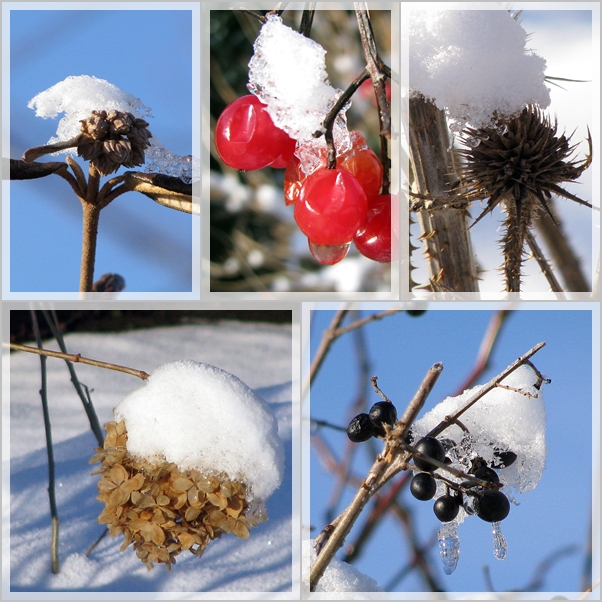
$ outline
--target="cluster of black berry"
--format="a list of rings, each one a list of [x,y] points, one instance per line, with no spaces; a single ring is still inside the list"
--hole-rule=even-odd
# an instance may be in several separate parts
[[[347,431],[349,439],[353,442],[362,442],[367,440],[374,436],[382,438],[386,435],[384,425],[386,424],[392,427],[397,420],[397,412],[393,403],[388,401],[376,402],[371,408],[368,414],[364,413],[359,414],[353,418],[348,427]]]
[[[447,493],[436,500],[433,510],[437,518],[442,522],[448,522],[455,519],[462,505],[468,514],[475,514],[484,521],[491,522],[499,522],[508,516],[510,509],[510,505],[506,496],[500,490],[489,490],[470,481],[464,481],[456,488],[451,485],[447,487]],[[436,481],[432,474],[438,468],[433,464],[415,456],[413,460],[416,467],[421,471],[414,476],[410,484],[410,491],[415,498],[422,501],[432,500],[437,488]],[[418,441],[415,447],[420,453],[442,463],[452,463],[447,457],[444,446],[436,437],[426,436]],[[487,466],[483,458],[476,458],[471,463],[470,474],[479,479],[492,483],[499,483],[499,476],[492,467]],[[509,466],[517,457],[513,452],[502,452],[498,455],[501,460],[494,466],[501,467]]]

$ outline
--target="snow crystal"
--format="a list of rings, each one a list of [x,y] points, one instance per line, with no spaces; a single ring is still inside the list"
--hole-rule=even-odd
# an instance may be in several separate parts
[[[362,573],[349,564],[333,558],[317,585],[316,594],[323,592],[329,592],[328,599],[356,600],[363,599],[380,599],[379,594],[360,594],[360,592],[384,592],[374,579]],[[316,561],[315,544],[315,540],[304,540],[302,550],[304,567],[308,567]],[[303,575],[303,589],[309,594],[309,571]],[[315,595],[316,599],[320,599],[320,595]],[[341,596],[336,596],[337,592]],[[311,594],[310,598],[315,596]],[[352,592],[356,592],[355,596]]]
[[[166,461],[176,463],[181,470],[195,469],[205,474],[225,473],[230,479],[245,482],[252,496],[264,502],[279,486],[283,477],[283,445],[277,433],[277,423],[268,405],[234,375],[211,365],[189,361],[178,361],[163,366],[154,372],[142,387],[125,397],[113,412],[117,421],[125,420],[128,435],[127,449],[133,455],[157,462]]]
[[[326,147],[324,137],[313,138],[314,132],[321,130],[324,118],[343,92],[329,84],[325,61],[326,51],[321,45],[286,26],[278,15],[269,15],[254,44],[254,54],[249,63],[249,89],[264,103],[275,125],[286,132],[294,139],[304,143],[299,145],[295,154],[299,157],[306,173],[311,173],[315,167],[306,169],[305,165],[314,160],[319,154],[318,149]],[[351,148],[343,109],[335,121],[333,132],[334,143],[339,154]]]
[[[497,470],[501,483],[522,493],[534,489],[541,477],[544,468],[546,454],[545,431],[546,417],[542,394],[543,383],[537,390],[538,378],[533,369],[526,364],[516,369],[501,382],[506,388],[495,387],[458,418],[469,431],[469,435],[456,425],[450,426],[437,436],[441,440],[447,438],[459,444],[458,448],[468,461],[477,457],[483,458],[489,465],[500,462],[500,453],[511,451],[518,456],[510,466]],[[456,397],[447,397],[411,427],[416,440],[424,436],[448,415],[453,413],[483,387],[477,386]],[[455,467],[466,470],[458,458],[451,458]],[[445,475],[452,480],[457,480],[450,475]]]
[[[56,136],[49,140],[48,145],[69,140],[79,134],[81,127],[80,120],[88,118],[93,110],[109,110],[113,109],[129,112],[139,118],[152,117],[151,109],[147,107],[136,97],[123,91],[108,81],[91,76],[84,75],[80,76],[71,76],[35,96],[28,104],[28,108],[35,109],[37,116],[44,118],[55,118],[60,113],[65,113],[57,128]],[[74,149],[70,149],[66,152],[74,153]]]
[[[449,116],[457,122],[451,126],[458,131],[468,122],[476,128],[490,123],[494,112],[510,115],[517,113],[527,104],[532,103],[544,108],[550,104],[549,91],[544,84],[545,59],[526,49],[527,34],[507,10],[427,10],[411,12],[409,45],[410,53],[410,87],[430,99],[441,109],[447,109]]]

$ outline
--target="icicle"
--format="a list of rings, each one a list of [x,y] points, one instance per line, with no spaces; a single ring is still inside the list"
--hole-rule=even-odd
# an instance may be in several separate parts
[[[460,542],[457,528],[459,524],[455,520],[447,523],[443,523],[438,532],[438,538],[441,557],[445,574],[451,575],[456,568],[460,553]]]
[[[499,560],[503,560],[507,557],[508,546],[504,536],[501,531],[501,524],[498,522],[493,522],[492,525],[493,540],[494,552],[495,557]]]

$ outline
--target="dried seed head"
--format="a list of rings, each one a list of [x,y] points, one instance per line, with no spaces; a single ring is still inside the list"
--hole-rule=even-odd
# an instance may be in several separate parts
[[[109,422],[104,426],[107,433],[103,449],[98,448],[90,463],[101,462],[101,468],[93,473],[103,475],[98,485],[98,499],[106,505],[98,520],[107,526],[112,537],[122,533],[124,537],[122,551],[132,544],[137,556],[151,569],[154,562],[165,563],[168,569],[176,562],[175,556],[187,550],[200,557],[210,541],[229,532],[246,540],[249,536],[250,528],[267,519],[262,504],[257,505],[247,500],[245,485],[221,475],[204,475],[195,470],[181,471],[172,463],[152,464],[130,455],[126,449],[127,435],[124,422]]]
[[[93,111],[90,117],[80,121],[82,134],[78,144],[78,154],[86,160],[90,160],[102,175],[107,175],[114,172],[122,165],[126,167],[134,167],[145,162],[144,150],[149,146],[148,139],[153,136],[148,129],[148,123],[141,119],[135,118],[131,113],[114,110],[108,111]]]
[[[553,220],[547,201],[554,193],[590,207],[591,205],[560,187],[560,183],[576,180],[592,162],[592,140],[588,134],[589,153],[583,161],[576,161],[571,158],[576,147],[569,144],[571,136],[557,135],[557,122],[552,123],[539,109],[529,105],[516,117],[500,119],[496,126],[477,129],[465,128],[462,141],[469,147],[459,151],[466,161],[460,177],[468,200],[480,200],[489,199],[487,207],[474,223],[476,223],[499,203],[511,201],[516,202],[516,214],[521,215],[521,203],[531,200],[533,207],[542,207]]]

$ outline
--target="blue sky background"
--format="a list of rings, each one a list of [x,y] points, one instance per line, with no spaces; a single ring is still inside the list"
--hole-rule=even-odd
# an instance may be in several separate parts
[[[27,148],[45,144],[55,134],[59,119],[41,119],[26,105],[36,95],[71,75],[89,75],[104,79],[138,98],[152,110],[149,128],[171,152],[181,155],[192,155],[192,40],[193,22],[191,10],[174,10],[179,4],[156,3],[171,10],[10,10],[10,158],[19,158]],[[101,213],[95,279],[106,272],[117,272],[126,279],[126,292],[191,291],[192,236],[191,216],[159,205],[139,193],[129,192],[117,199]],[[11,290],[15,292],[58,291],[78,291],[81,245],[81,207],[71,188],[62,178],[50,176],[36,180],[11,182],[10,247]],[[64,155],[45,157],[39,160],[64,160]],[[27,3],[14,4],[19,9]]]
[[[488,368],[476,383],[485,383],[537,343],[544,341],[548,344],[533,357],[534,364],[553,382],[543,390],[547,416],[547,463],[541,480],[533,491],[517,496],[521,506],[514,506],[501,527],[510,548],[506,560],[498,561],[493,557],[490,525],[476,518],[468,518],[459,528],[461,555],[457,570],[449,577],[442,572],[437,547],[428,552],[438,570],[438,579],[446,591],[486,591],[482,567],[488,564],[496,592],[527,586],[539,562],[565,546],[575,545],[577,551],[561,558],[548,573],[542,589],[546,591],[575,591],[580,589],[585,547],[591,513],[592,485],[592,332],[599,332],[599,306],[573,305],[567,310],[547,309],[530,310],[522,303],[506,322]],[[370,376],[378,375],[380,387],[402,413],[431,365],[441,361],[445,367],[420,416],[449,395],[453,395],[470,372],[494,309],[458,311],[458,303],[452,309],[433,309],[413,319],[404,312],[364,326]],[[311,390],[311,412],[304,406],[304,423],[309,416],[346,427],[351,417],[380,400],[367,382],[366,407],[356,411],[352,406],[358,395],[360,370],[353,333],[336,340]],[[382,521],[376,533],[354,566],[377,580],[382,588],[408,560],[408,544],[399,522],[388,516]],[[325,511],[336,479],[325,471],[313,450],[310,456],[310,513],[305,513],[303,524],[317,527],[310,536],[314,538],[326,523]],[[432,502],[418,502],[404,489],[400,495],[412,511],[419,540],[423,545],[434,536],[440,524],[432,512]],[[371,451],[369,443],[356,444],[351,472],[363,479],[382,445],[376,442]],[[335,312],[322,310],[311,312],[311,358]],[[336,458],[342,458],[349,443],[346,433],[324,428],[320,431]],[[599,458],[599,376],[595,379],[594,456]],[[412,573],[392,591],[424,591],[424,582]],[[347,487],[337,514],[350,502],[355,491]],[[351,544],[364,521],[361,517],[346,542]],[[599,341],[593,364],[599,366]],[[361,318],[382,309],[371,311],[361,311]],[[437,308],[449,308],[451,304],[439,304]],[[592,325],[592,307],[597,320]],[[599,462],[593,468],[599,473]]]

